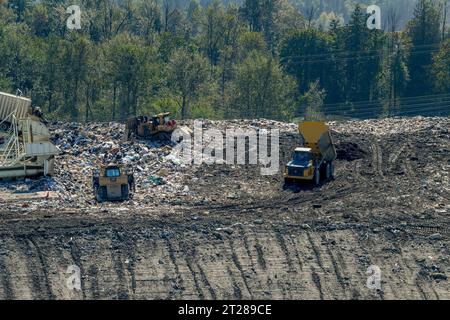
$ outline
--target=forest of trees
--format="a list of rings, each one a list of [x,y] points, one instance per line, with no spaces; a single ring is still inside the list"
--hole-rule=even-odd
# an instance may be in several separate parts
[[[293,0],[243,0],[239,1],[193,0],[0,0],[0,91],[15,93],[18,89],[26,96],[32,97],[34,105],[41,107],[49,119],[80,121],[122,121],[131,115],[170,111],[178,118],[265,118],[289,120],[306,115],[365,118],[398,115],[450,115],[450,0],[351,1]],[[366,25],[366,4],[383,3],[383,30],[369,30]],[[80,30],[68,30],[66,7],[78,4],[82,10]],[[404,9],[412,3],[415,8],[406,22]]]

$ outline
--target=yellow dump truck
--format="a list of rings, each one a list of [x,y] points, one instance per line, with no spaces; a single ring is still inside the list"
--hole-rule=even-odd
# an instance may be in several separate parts
[[[299,147],[294,150],[291,161],[285,166],[284,174],[285,184],[288,185],[293,182],[304,181],[312,181],[315,185],[319,185],[322,180],[332,178],[334,174],[334,167],[333,162],[337,156],[335,148],[328,126],[323,122],[316,122],[306,121],[299,124],[299,132],[302,137],[303,143],[303,147]]]
[[[99,202],[108,201],[120,201],[129,199],[135,190],[134,176],[131,170],[121,165],[109,164],[93,171],[93,191],[97,201]]]
[[[0,179],[5,178],[11,178],[41,175],[53,175],[54,157],[59,153],[59,149],[50,141],[50,133],[45,123],[43,122],[41,113],[38,108],[33,108],[30,99],[1,92],[0,93]]]

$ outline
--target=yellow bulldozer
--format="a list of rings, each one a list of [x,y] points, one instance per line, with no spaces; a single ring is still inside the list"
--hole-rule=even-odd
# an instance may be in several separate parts
[[[135,191],[135,185],[134,176],[132,170],[122,165],[113,164],[109,164],[93,171],[93,190],[95,198],[98,202],[111,201],[121,201],[130,199]]]
[[[334,166],[333,162],[337,156],[336,150],[328,127],[324,122],[305,121],[299,124],[299,132],[303,141],[303,146],[295,149],[292,156],[292,160],[285,166],[284,174],[285,186],[295,182],[300,182],[311,181],[316,185],[320,185],[321,181],[333,178],[334,174]]]
[[[171,113],[167,112],[155,115],[151,117],[143,116],[134,117],[127,120],[125,131],[123,138],[124,141],[128,141],[133,134],[139,137],[148,138],[155,140],[170,141],[173,132],[177,127],[177,122],[170,118]]]

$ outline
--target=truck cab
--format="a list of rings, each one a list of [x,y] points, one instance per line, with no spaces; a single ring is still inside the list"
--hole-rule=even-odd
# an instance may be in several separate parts
[[[309,148],[296,148],[292,155],[292,160],[288,163],[286,167],[287,175],[293,177],[306,177],[310,175],[309,172],[313,165],[313,161],[312,150]]]

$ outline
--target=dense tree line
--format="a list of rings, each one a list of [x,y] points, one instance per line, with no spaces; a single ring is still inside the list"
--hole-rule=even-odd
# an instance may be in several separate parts
[[[347,1],[338,1],[351,12],[345,20],[326,8],[326,1],[274,0],[211,1],[133,0],[80,0],[76,1],[54,0],[0,0],[0,90],[10,92],[20,89],[24,95],[31,96],[35,105],[40,106],[49,118],[82,121],[101,120],[123,120],[131,115],[169,110],[181,118],[203,117],[208,118],[264,117],[287,120],[307,114],[367,117],[402,114],[448,114],[450,89],[450,42],[446,15],[450,5],[444,0],[417,0],[413,16],[402,30],[398,32],[398,13],[394,7],[389,11],[387,27],[382,30],[369,30],[366,26],[367,17],[364,5],[349,5]],[[78,1],[82,11],[80,30],[68,30],[66,8]],[[307,4],[318,5],[311,12]]]

